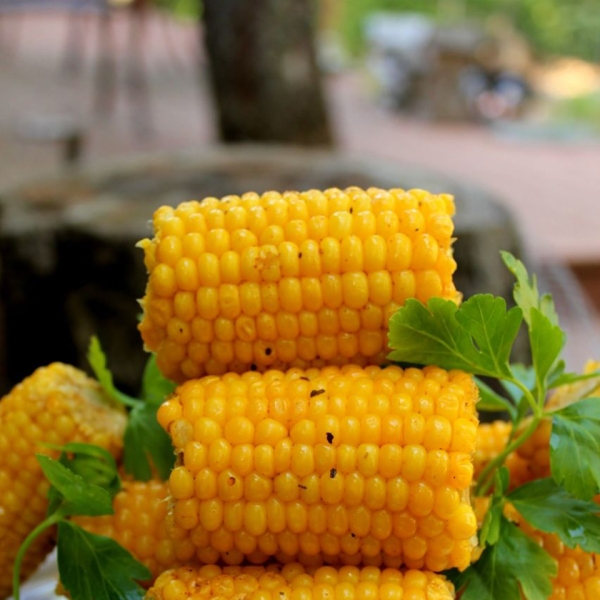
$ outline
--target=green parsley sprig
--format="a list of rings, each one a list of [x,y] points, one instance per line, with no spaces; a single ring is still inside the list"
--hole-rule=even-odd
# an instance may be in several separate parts
[[[106,356],[97,337],[92,336],[88,351],[88,360],[97,379],[109,396],[129,409],[129,415],[124,437],[124,470],[138,481],[149,481],[153,476],[155,471],[161,479],[167,480],[174,465],[175,457],[169,437],[157,422],[156,413],[164,399],[174,391],[175,384],[163,376],[158,369],[154,355],[150,356],[145,368],[142,379],[141,398],[137,399],[120,392],[114,385],[112,374],[108,368]]]
[[[486,495],[493,489],[490,506],[479,534],[480,544],[485,547],[478,561],[463,572],[448,572],[458,590],[463,590],[462,600],[522,600],[521,591],[528,600],[547,598],[552,590],[550,579],[556,575],[556,567],[550,556],[504,516],[504,506],[509,501],[534,528],[556,534],[569,547],[580,546],[586,550],[597,552],[600,545],[600,507],[589,500],[600,491],[600,398],[581,398],[564,407],[549,410],[545,404],[549,390],[562,385],[600,376],[600,372],[582,375],[565,372],[565,363],[561,356],[566,341],[551,295],[539,293],[535,276],[530,277],[523,263],[507,252],[502,252],[502,259],[516,279],[513,295],[516,306],[508,309],[504,299],[487,294],[474,295],[459,306],[448,300],[433,298],[425,305],[412,298],[391,318],[389,328],[390,359],[398,362],[425,365],[431,364],[447,369],[460,369],[476,376],[481,397],[478,407],[479,411],[507,411],[513,425],[512,433],[505,448],[484,468],[475,485],[475,495]],[[506,458],[534,433],[542,419],[552,419],[552,430],[550,442],[551,478],[530,482],[509,493],[509,472],[503,466]],[[532,365],[512,364],[510,358],[516,337],[523,325],[527,327]],[[506,393],[506,398],[477,378],[486,377],[498,379]]]
[[[51,484],[48,495],[49,503],[46,518],[25,539],[18,551],[13,568],[13,595],[15,600],[20,600],[20,572],[23,559],[28,549],[36,538],[48,528],[56,526],[58,531],[58,567],[62,585],[69,593],[72,600],[141,600],[145,592],[137,582],[147,580],[151,577],[151,572],[115,541],[107,537],[91,534],[68,519],[73,516],[96,516],[114,514],[112,500],[122,487],[114,458],[105,449],[96,446],[71,442],[62,447],[59,459],[55,460],[43,454],[37,454],[36,457],[46,477]]]

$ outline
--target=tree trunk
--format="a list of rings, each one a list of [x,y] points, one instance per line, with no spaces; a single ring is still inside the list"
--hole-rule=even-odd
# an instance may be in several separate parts
[[[210,62],[210,71],[216,103],[221,138],[227,142],[255,141],[309,145],[329,145],[332,141],[314,48],[314,1],[307,0],[204,0],[205,43]]]

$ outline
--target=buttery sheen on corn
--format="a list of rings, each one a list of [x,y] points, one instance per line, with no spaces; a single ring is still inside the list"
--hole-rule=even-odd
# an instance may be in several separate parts
[[[13,563],[19,547],[30,532],[45,518],[49,485],[34,454],[39,453],[56,457],[58,453],[43,444],[63,445],[69,442],[80,442],[98,445],[108,450],[115,456],[120,454],[126,419],[124,412],[113,405],[103,393],[98,383],[73,367],[58,362],[39,369],[17,386],[0,401],[0,599],[10,596],[12,589]],[[37,538],[26,554],[21,569],[22,578],[28,577],[43,560],[54,544],[55,532],[50,530]]]
[[[307,569],[297,563],[291,563],[281,567],[274,565],[267,567],[231,567],[206,566],[196,569],[191,567],[168,571],[162,574],[146,595],[145,600],[272,600],[451,600],[455,597],[452,584],[440,575],[413,570],[404,571],[371,567],[358,568],[353,566],[347,566],[337,569],[330,567]]]
[[[319,369],[234,373],[188,381],[158,411],[158,421],[169,433],[180,460],[169,478],[173,505],[173,537],[192,540],[199,562],[239,564],[246,558],[257,565],[273,555],[281,562],[371,564],[439,571],[453,567],[464,569],[469,563],[477,523],[468,496],[472,475],[477,426],[475,406],[478,391],[471,377],[460,371],[447,372],[439,368],[361,367],[349,365]]]
[[[327,364],[380,364],[386,356],[388,318],[410,297],[425,301],[434,296],[458,300],[452,277],[456,265],[451,252],[454,206],[451,195],[434,195],[422,190],[355,189],[255,194],[185,202],[174,208],[163,206],[154,213],[154,239],[141,241],[149,277],[145,296],[141,302],[145,314],[139,328],[146,347],[157,353],[158,365],[167,377],[179,381],[231,371],[242,372],[252,369],[323,366]]]
[[[152,480],[147,482],[133,481],[123,481],[123,488],[115,497],[113,502],[114,514],[96,517],[79,517],[72,519],[80,526],[92,533],[112,538],[131,553],[138,560],[148,567],[152,574],[152,580],[145,583],[151,583],[162,571],[190,563],[190,558],[195,554],[195,549],[188,540],[179,541],[170,539],[167,529],[168,497],[169,490],[166,482]]]

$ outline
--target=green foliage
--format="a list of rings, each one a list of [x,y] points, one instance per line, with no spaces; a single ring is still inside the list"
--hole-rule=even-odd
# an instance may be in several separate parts
[[[142,600],[145,590],[137,583],[151,578],[151,572],[115,541],[107,537],[90,534],[67,519],[73,516],[96,516],[113,514],[113,498],[120,488],[120,482],[115,461],[103,448],[78,443],[65,446],[58,461],[41,454],[35,455],[44,474],[51,485],[48,494],[49,505],[46,519],[31,531],[20,547],[15,560],[13,575],[13,595],[16,600],[20,599],[20,571],[23,558],[34,540],[49,527],[58,526],[58,567],[62,584],[72,600]]]
[[[566,545],[571,548],[579,546],[586,551],[596,553],[600,552],[600,519],[597,514],[600,508],[596,503],[579,499],[571,495],[551,478],[536,480],[522,486],[510,494],[508,498],[519,512],[532,526],[541,531],[557,534]]]
[[[198,20],[202,13],[202,0],[156,0],[157,5],[177,18],[185,20]]]
[[[508,311],[504,299],[485,294],[474,295],[460,306],[439,298],[430,300],[426,305],[409,299],[390,320],[389,345],[392,351],[388,358],[401,362],[461,369],[475,375],[497,378],[509,396],[504,398],[481,381],[477,381],[482,398],[481,409],[507,411],[513,422],[513,432],[505,448],[484,467],[476,484],[475,493],[482,496],[492,492],[491,502],[479,533],[479,540],[484,549],[480,558],[462,573],[448,572],[458,590],[463,590],[462,600],[535,600],[548,597],[552,589],[550,580],[556,573],[556,564],[543,549],[504,516],[504,507],[508,501],[538,530],[556,534],[570,547],[579,546],[595,553],[600,546],[600,509],[590,501],[600,490],[600,398],[586,398],[554,411],[544,406],[548,390],[559,382],[581,381],[585,378],[598,377],[598,373],[579,376],[564,372],[565,364],[561,357],[566,337],[559,324],[552,296],[539,294],[535,277],[530,278],[524,265],[509,253],[502,253],[503,260],[516,279],[512,294],[517,305]],[[542,419],[551,419],[550,456],[552,477],[527,484],[509,493],[509,472],[503,465],[506,458],[534,434]],[[510,364],[511,349],[522,324],[526,325],[531,347],[532,365]]]
[[[570,55],[592,60],[600,60],[600,45],[596,42],[600,28],[600,12],[597,0],[574,0],[568,3],[561,0],[450,0],[431,2],[424,2],[417,0],[347,0],[344,4],[344,13],[341,28],[348,47],[353,54],[360,54],[364,47],[364,23],[369,14],[376,11],[416,12],[429,15],[442,23],[462,14],[466,19],[483,21],[495,15],[500,15],[510,20],[514,25],[528,40],[536,51],[543,55]]]
[[[548,597],[552,590],[551,578],[556,576],[557,568],[553,559],[529,537],[504,517],[500,515],[499,519],[497,541],[494,545],[487,546],[478,560],[461,574],[454,571],[449,573],[458,591],[463,589],[462,600],[522,600],[521,589],[525,598],[535,600]]]
[[[156,412],[166,397],[175,390],[175,384],[162,376],[156,364],[155,356],[150,356],[143,374],[141,399],[133,398],[122,393],[114,386],[112,374],[108,369],[107,360],[97,337],[92,336],[88,351],[88,360],[96,377],[108,395],[130,409],[127,425],[124,436],[124,470],[138,480],[147,481],[152,478],[155,469],[162,480],[167,479],[174,465],[175,457],[168,434],[161,428],[156,418]]]

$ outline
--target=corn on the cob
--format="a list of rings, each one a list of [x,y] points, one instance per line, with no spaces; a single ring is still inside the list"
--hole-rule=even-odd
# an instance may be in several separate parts
[[[477,389],[471,377],[459,371],[447,372],[439,368],[361,367],[349,366],[305,370],[234,373],[185,382],[159,410],[157,419],[170,435],[180,460],[170,477],[175,538],[189,538],[197,548],[196,557],[205,564],[222,559],[229,564],[239,564],[246,555],[251,562],[261,562],[273,554],[281,561],[335,562],[356,563],[360,560],[382,560],[386,566],[401,566],[439,571],[451,567],[467,567],[477,524],[467,496],[473,473],[472,454],[475,448]]]
[[[79,517],[72,519],[80,526],[92,533],[109,537],[115,540],[135,557],[149,568],[154,579],[162,572],[191,562],[195,549],[184,541],[179,543],[169,537],[167,529],[168,497],[168,483],[160,481],[152,480],[147,482],[131,481],[123,481],[123,488],[115,497],[113,502],[114,514],[97,517]]]
[[[41,445],[45,443],[59,445],[75,441],[100,445],[116,456],[120,453],[126,418],[123,411],[113,406],[103,394],[98,383],[88,378],[83,372],[64,364],[55,363],[37,371],[18,385],[0,401],[0,599],[9,596],[12,588],[13,562],[19,547],[25,538],[45,517],[49,485],[35,457],[36,452],[57,457],[57,452]],[[54,531],[49,531],[37,539],[26,554],[21,570],[23,578],[30,575],[51,549],[54,542]]]
[[[337,569],[330,567],[306,569],[296,562],[280,567],[230,567],[206,566],[199,568],[183,568],[165,572],[157,580],[154,587],[149,590],[145,600],[209,600],[217,598],[221,600],[329,600],[337,599],[370,600],[451,600],[455,597],[452,584],[440,575],[413,570],[403,571],[392,569],[381,570],[375,567],[360,568],[348,566]]]
[[[155,239],[141,241],[149,277],[145,298],[141,302],[145,313],[139,328],[147,348],[156,352],[159,366],[166,376],[178,381],[231,371],[318,367],[328,364],[381,364],[386,355],[388,319],[410,296],[425,301],[434,296],[459,300],[451,277],[456,267],[451,251],[454,206],[452,196],[413,191],[348,188],[321,191],[251,194],[186,202],[176,208],[160,207],[154,214]]]

